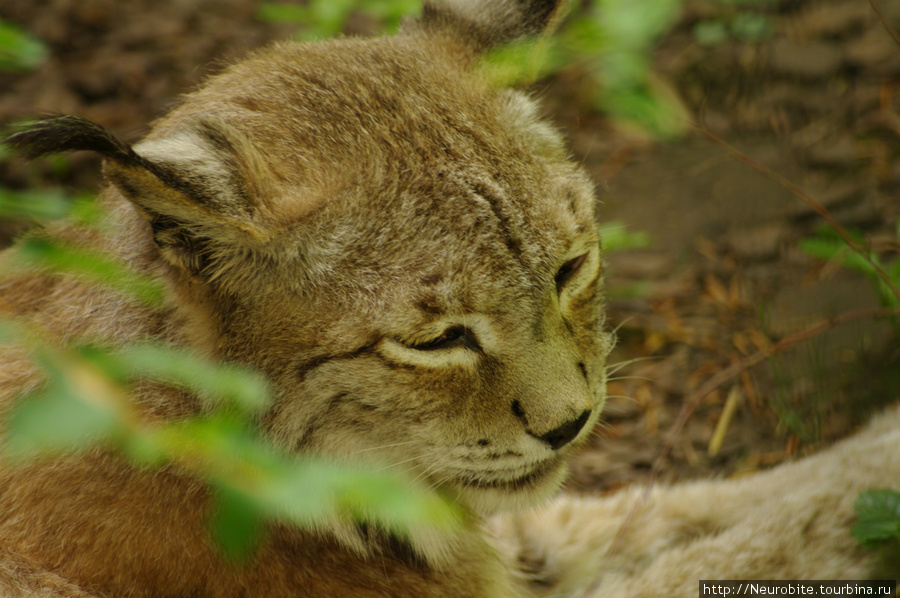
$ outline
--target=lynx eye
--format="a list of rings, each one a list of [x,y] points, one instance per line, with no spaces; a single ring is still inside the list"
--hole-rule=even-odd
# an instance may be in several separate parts
[[[563,264],[558,271],[555,277],[557,292],[559,293],[568,281],[572,278],[586,261],[588,257],[588,253],[583,254],[571,259]]]
[[[447,349],[459,346],[467,345],[477,349],[478,346],[473,334],[466,328],[460,325],[456,325],[447,328],[440,336],[428,341],[411,345],[412,349],[423,351],[429,351]]]

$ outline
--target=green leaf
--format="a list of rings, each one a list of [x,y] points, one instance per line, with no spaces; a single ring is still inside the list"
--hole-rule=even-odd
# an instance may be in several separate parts
[[[819,236],[802,239],[799,244],[801,250],[811,256],[824,260],[838,260],[841,265],[861,272],[874,277],[878,277],[873,265],[861,255],[853,250],[839,237],[820,234]],[[870,259],[876,264],[879,264],[877,255],[869,255]]]
[[[519,41],[504,45],[490,52],[482,58],[478,66],[480,76],[493,87],[506,88],[531,83],[557,69],[561,63],[560,49],[556,42],[551,39],[538,38]]]
[[[662,87],[645,84],[632,87],[605,90],[600,99],[603,106],[613,117],[649,133],[658,138],[667,139],[679,136],[685,129],[687,121],[683,105]]]
[[[334,519],[374,522],[401,535],[406,534],[410,528],[424,526],[451,530],[458,528],[462,520],[462,511],[450,500],[430,490],[414,486],[402,476],[385,471],[374,471],[319,461],[305,460],[285,462],[283,473],[260,482],[254,487],[254,491],[268,512],[281,518],[307,527],[323,519]]]
[[[32,70],[45,61],[48,52],[45,44],[10,23],[0,20],[0,71],[21,72]]]
[[[22,400],[12,410],[4,453],[15,459],[23,459],[51,452],[68,452],[85,448],[90,444],[108,439],[119,430],[119,425],[114,415],[94,404],[83,400],[62,384],[54,384],[40,395]]]
[[[692,34],[694,38],[699,44],[707,46],[714,46],[722,44],[729,39],[729,33],[726,24],[720,20],[710,20],[706,21],[700,21],[696,23],[692,30]]]
[[[600,236],[604,253],[608,254],[612,252],[632,249],[647,248],[650,244],[650,235],[644,231],[629,231],[627,225],[620,221],[609,221],[599,227]]]
[[[37,265],[55,271],[85,276],[97,282],[114,288],[143,303],[153,306],[160,304],[165,294],[162,284],[152,279],[137,274],[117,260],[100,252],[72,246],[66,246],[39,238],[30,238],[19,244],[19,257],[25,261],[27,265]]]
[[[395,32],[399,27],[401,20],[406,17],[417,17],[421,12],[422,6],[421,0],[393,0],[386,2],[383,0],[366,0],[361,7],[363,12],[376,18],[384,24],[384,31],[391,33]]]
[[[69,214],[71,206],[68,197],[59,189],[36,191],[15,191],[0,187],[0,218],[29,218],[43,220],[50,220],[63,218]]]
[[[258,6],[255,15],[257,19],[268,22],[287,24],[302,24],[307,23],[310,19],[309,11],[307,7],[303,5],[265,2]]]
[[[809,237],[802,239],[799,243],[799,248],[805,253],[811,256],[824,260],[832,260],[848,248],[840,239],[820,236],[815,237]]]
[[[730,24],[732,32],[737,39],[747,42],[756,42],[763,41],[771,37],[774,32],[774,25],[771,19],[767,16],[762,14],[751,12],[742,12],[735,15]]]
[[[888,275],[891,280],[896,283],[900,283],[900,259],[896,259],[891,265],[886,268]]]
[[[265,530],[262,516],[255,501],[247,495],[228,486],[220,484],[215,487],[215,500],[216,510],[210,522],[211,533],[221,551],[226,558],[238,561],[247,559],[259,543]]]
[[[598,18],[577,18],[570,21],[560,33],[554,36],[571,56],[567,58],[565,65],[575,57],[596,57],[609,48],[609,33]]]
[[[861,492],[853,505],[858,518],[852,529],[853,536],[865,548],[875,548],[891,540],[900,538],[900,493],[894,490],[886,489],[874,489]]]
[[[215,363],[183,349],[166,347],[158,344],[141,343],[130,346],[119,353],[118,358],[134,375],[160,381],[173,382],[202,394],[216,399],[245,413],[255,413],[269,405],[269,385],[262,376],[248,369],[232,365]]]
[[[647,48],[675,22],[681,8],[681,2],[677,0],[597,0],[598,11],[595,16],[608,33],[611,47],[622,49],[639,49]]]

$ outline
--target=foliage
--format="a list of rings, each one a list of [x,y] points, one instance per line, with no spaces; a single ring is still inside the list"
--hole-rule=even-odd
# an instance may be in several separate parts
[[[852,529],[853,536],[865,549],[876,549],[884,547],[891,543],[900,542],[900,493],[894,490],[886,489],[870,489],[860,493],[853,506],[858,519]]]
[[[403,17],[414,15],[421,11],[421,0],[311,0],[305,4],[281,3],[268,2],[261,4],[257,12],[257,17],[265,21],[289,24],[303,25],[303,30],[299,35],[300,39],[311,40],[334,36],[342,32],[349,17],[355,12],[361,13],[375,20],[385,32],[395,32],[399,27],[400,22]]]
[[[0,187],[0,214],[8,218],[35,218],[39,220],[62,218],[69,213],[71,204],[70,198],[60,189],[15,191]]]
[[[40,65],[46,57],[47,51],[46,47],[42,42],[11,24],[0,20],[0,72],[21,72],[31,70]]]
[[[3,457],[14,462],[87,450],[96,445],[121,453],[139,467],[158,467],[173,463],[205,480],[215,492],[218,507],[210,526],[225,555],[236,558],[247,556],[259,539],[266,521],[275,519],[313,528],[325,520],[356,520],[370,522],[404,537],[413,526],[454,530],[463,514],[448,498],[416,485],[400,474],[339,465],[321,460],[297,457],[275,448],[249,423],[269,402],[267,382],[255,373],[233,365],[213,363],[182,349],[149,342],[116,348],[91,345],[64,348],[43,337],[37,328],[18,321],[0,319],[0,344],[26,350],[45,375],[45,384],[31,395],[22,398],[9,415],[9,429],[2,448]],[[159,282],[138,275],[113,258],[34,235],[19,243],[20,264],[87,279],[149,306],[159,306],[165,293]],[[210,406],[200,415],[171,422],[146,421],[128,397],[135,384],[148,382],[187,389]],[[65,203],[57,191],[35,196],[34,205],[17,198],[0,203],[0,217],[67,218],[89,222],[98,211],[91,201]]]
[[[644,231],[630,231],[625,223],[617,220],[613,220],[600,225],[599,229],[603,247],[603,251],[607,255],[612,252],[646,248],[650,245],[650,237],[648,233]]]
[[[844,267],[861,272],[871,281],[883,306],[888,307],[900,307],[900,299],[879,275],[877,268],[881,269],[895,287],[900,286],[900,259],[896,258],[891,262],[887,262],[885,256],[871,251],[867,252],[868,259],[853,249],[830,227],[822,227],[816,234],[800,241],[799,248],[810,256],[836,263]],[[852,234],[856,243],[861,247],[866,247],[864,236],[857,232]],[[895,238],[896,244],[900,247],[900,221],[896,222]],[[900,320],[894,315],[893,320],[895,329],[900,330]]]
[[[686,112],[673,89],[652,71],[652,51],[654,44],[676,23],[685,0],[592,0],[574,13],[553,35],[525,41],[519,41],[498,49],[483,59],[482,70],[487,79],[497,86],[522,85],[563,70],[586,76],[589,81],[589,102],[619,122],[660,138],[679,136],[686,130],[688,120]],[[342,32],[351,14],[363,13],[390,32],[396,30],[401,16],[416,14],[421,9],[421,0],[312,0],[306,5],[270,2],[262,4],[256,16],[264,20],[302,26],[301,39],[312,39],[330,36]],[[764,3],[768,0],[720,0],[727,14],[723,18],[700,22],[694,34],[701,43],[719,43],[730,37],[743,41],[758,41],[772,34],[772,22],[764,15],[746,10],[746,6]]]
[[[718,18],[700,20],[694,25],[692,32],[694,39],[700,44],[706,46],[717,46],[731,39],[735,39],[742,42],[759,42],[770,38],[774,32],[774,25],[772,19],[764,14],[731,8],[728,14]]]
[[[613,220],[600,225],[599,230],[604,255],[608,256],[613,252],[648,248],[651,244],[650,235],[645,231],[635,231],[629,230],[627,225],[621,221]],[[651,285],[645,281],[639,281],[627,284],[621,283],[607,290],[609,296],[617,299],[646,297],[651,294]]]
[[[868,253],[871,263],[858,253],[854,251],[843,241],[831,227],[823,227],[816,234],[801,241],[800,248],[809,255],[825,260],[834,261],[845,267],[862,272],[872,281],[883,305],[889,307],[900,305],[900,300],[880,278],[875,268],[880,267],[887,273],[893,284],[900,284],[900,259],[896,259],[890,264],[884,263],[883,257],[873,252]],[[896,225],[895,238],[900,244],[900,220]],[[855,233],[855,239],[859,244],[864,245],[864,237],[859,233]]]

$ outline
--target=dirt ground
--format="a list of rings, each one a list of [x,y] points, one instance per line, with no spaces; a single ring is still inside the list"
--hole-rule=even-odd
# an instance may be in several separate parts
[[[619,334],[606,417],[587,450],[573,460],[572,490],[606,492],[656,474],[663,480],[741,473],[767,467],[848,434],[879,407],[900,398],[900,348],[895,330],[885,320],[859,319],[777,353],[723,383],[701,401],[684,427],[672,431],[679,413],[711,376],[812,324],[846,312],[880,305],[872,283],[863,275],[808,257],[796,244],[821,226],[822,218],[787,189],[734,158],[695,128],[675,141],[656,142],[613,123],[584,100],[589,79],[571,69],[534,87],[546,103],[548,116],[568,135],[575,155],[595,178],[601,200],[600,219],[649,236],[648,247],[610,253],[607,272],[610,318]],[[900,212],[900,49],[866,0],[778,0],[757,9],[775,26],[772,36],[755,43],[727,39],[706,47],[691,33],[698,20],[726,19],[733,4],[693,1],[655,50],[655,74],[679,94],[692,118],[754,160],[779,173],[820,201],[845,226],[859,231],[890,260],[898,257],[896,226]],[[0,15],[47,42],[51,51],[46,63],[28,74],[0,74],[0,123],[47,112],[82,114],[130,141],[206,75],[271,40],[290,37],[292,27],[264,23],[253,17],[258,3],[251,0],[51,0],[3,0]],[[53,183],[73,190],[94,189],[99,182],[96,158],[75,154],[63,168],[11,160],[0,164],[0,184],[14,189]],[[735,408],[717,454],[709,455],[708,446],[730,395]],[[879,0],[887,24],[900,31],[900,2]],[[350,33],[366,33],[372,23],[351,19]],[[19,227],[3,222],[0,239],[7,241]]]

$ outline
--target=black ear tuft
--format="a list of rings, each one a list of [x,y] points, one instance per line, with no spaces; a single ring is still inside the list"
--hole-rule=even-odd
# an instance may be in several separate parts
[[[53,153],[81,150],[93,151],[122,164],[134,166],[141,162],[141,158],[126,144],[117,139],[104,128],[84,118],[66,115],[42,120],[24,125],[24,129],[8,137],[5,143],[30,159]]]

